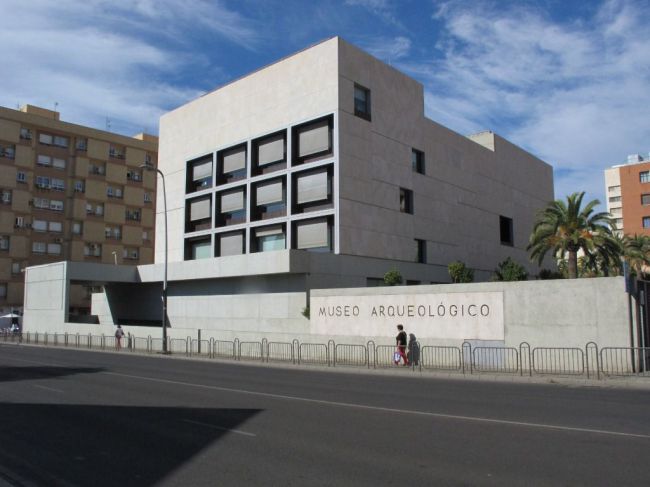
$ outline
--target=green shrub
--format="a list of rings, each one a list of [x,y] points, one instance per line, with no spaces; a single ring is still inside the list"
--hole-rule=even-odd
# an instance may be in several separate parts
[[[400,285],[404,282],[401,274],[396,268],[385,273],[383,278],[384,282],[387,286],[391,286]]]
[[[524,266],[514,261],[509,256],[507,259],[499,263],[497,268],[495,271],[494,280],[499,281],[520,281],[527,280],[528,274]]]
[[[474,278],[474,271],[466,266],[463,262],[459,261],[455,261],[448,264],[448,271],[453,283],[468,283],[473,282]]]

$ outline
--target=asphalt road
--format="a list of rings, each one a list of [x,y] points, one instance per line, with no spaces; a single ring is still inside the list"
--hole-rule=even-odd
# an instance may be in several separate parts
[[[166,357],[41,348],[9,344],[0,346],[0,485],[31,486],[87,486],[210,485],[247,486],[512,485],[617,485],[650,485],[650,391],[419,378],[412,373],[386,375],[336,372],[177,359]]]

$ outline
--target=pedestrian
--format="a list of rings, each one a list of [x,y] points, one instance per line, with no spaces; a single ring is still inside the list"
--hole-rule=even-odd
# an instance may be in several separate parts
[[[398,324],[397,327],[398,331],[398,335],[396,336],[396,340],[397,352],[399,353],[399,357],[404,361],[403,365],[406,366],[409,364],[407,354],[406,356],[407,339],[407,335],[402,324]],[[395,362],[397,366],[398,362],[399,364],[399,359]]]
[[[118,324],[115,333],[116,343],[116,347],[119,351],[121,348],[121,340],[124,335],[124,330],[120,327],[122,326]]]
[[[420,351],[420,347],[416,337],[412,332],[409,336],[408,348],[407,357],[410,363],[414,365],[419,365]]]

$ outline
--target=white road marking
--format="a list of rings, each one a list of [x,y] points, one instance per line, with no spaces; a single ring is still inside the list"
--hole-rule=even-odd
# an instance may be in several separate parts
[[[408,410],[341,402],[331,401],[270,393],[192,383],[187,382],[110,372],[100,372],[105,374],[154,382],[172,384],[198,388],[228,392],[304,402],[333,406],[412,415],[454,420],[476,422],[533,428],[605,435],[635,438],[650,439],[650,435],[646,434],[630,433],[606,430],[537,423],[458,415],[412,410]]]
[[[59,389],[52,388],[36,384],[30,384],[34,387],[35,387],[49,391],[61,393],[64,393],[64,391]]]
[[[181,421],[188,423],[208,427],[214,429],[230,432],[246,436],[252,437],[256,437],[256,434],[251,433],[239,430],[226,428],[211,424],[185,419]]]

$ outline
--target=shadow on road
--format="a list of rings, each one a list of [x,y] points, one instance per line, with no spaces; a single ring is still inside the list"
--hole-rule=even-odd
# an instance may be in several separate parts
[[[4,382],[28,380],[52,378],[80,374],[88,374],[102,372],[104,368],[85,368],[69,367],[47,366],[29,366],[27,367],[0,367],[0,382]]]
[[[0,484],[4,479],[11,485],[27,485],[140,486],[153,485],[205,448],[258,413],[258,409],[212,409],[44,404],[0,404],[0,436],[2,443],[0,450]],[[219,472],[213,472],[217,482]]]

